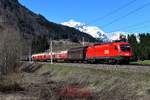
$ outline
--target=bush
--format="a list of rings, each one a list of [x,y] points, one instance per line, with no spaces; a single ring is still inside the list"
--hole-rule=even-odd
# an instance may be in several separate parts
[[[23,91],[23,87],[22,89],[19,84],[14,81],[4,80],[2,81],[0,81],[0,92],[10,92],[19,91]]]

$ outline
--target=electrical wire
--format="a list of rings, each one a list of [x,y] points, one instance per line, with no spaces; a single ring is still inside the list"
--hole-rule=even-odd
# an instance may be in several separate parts
[[[138,0],[130,0],[132,1],[128,2],[125,4],[114,10],[108,13],[103,16],[96,19],[90,22],[93,23],[103,19],[108,17],[120,11],[121,10],[126,8]]]
[[[107,27],[112,24],[116,22],[129,16],[130,15],[131,15],[144,8],[150,5],[150,2],[147,3],[131,11],[126,14],[119,17],[106,24],[100,27],[104,27],[102,28]]]
[[[150,20],[147,20],[136,24],[127,26],[113,30],[108,33],[110,33],[115,31],[119,31],[123,29],[128,29],[133,28],[139,26],[141,26],[145,24],[150,23]]]

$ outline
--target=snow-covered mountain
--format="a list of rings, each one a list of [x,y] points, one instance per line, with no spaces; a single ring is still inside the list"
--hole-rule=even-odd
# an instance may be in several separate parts
[[[104,31],[103,31],[99,28],[95,26],[89,26],[83,23],[78,22],[73,20],[69,20],[71,21],[60,23],[63,25],[76,28],[77,29],[88,34],[89,34],[95,38],[99,38],[104,40],[108,40],[107,36]]]
[[[125,35],[123,36],[127,37],[129,33],[125,32],[112,32],[110,33],[106,33],[108,38],[111,40],[119,40],[121,35]]]
[[[81,31],[82,32],[89,34],[95,38],[99,39],[104,42],[112,41],[117,40],[119,40],[121,35],[124,35],[127,39],[128,34],[131,34],[127,32],[116,32],[106,33],[98,27],[94,26],[89,26],[84,23],[78,22],[73,20],[69,20],[71,21],[60,23],[63,25],[75,28]],[[138,35],[134,34],[137,36],[137,41],[139,41]]]
[[[110,33],[106,33],[109,39],[109,40],[113,41],[114,40],[119,40],[121,35],[125,36],[127,40],[128,35],[134,34],[136,37],[137,42],[140,42],[139,34],[138,33],[134,33],[122,32],[114,32]]]

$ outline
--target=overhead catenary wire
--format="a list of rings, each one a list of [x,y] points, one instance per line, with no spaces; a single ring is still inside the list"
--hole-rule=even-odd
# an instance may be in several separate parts
[[[111,16],[111,15],[116,13],[120,11],[121,10],[126,8],[138,0],[132,0],[123,5],[115,9],[114,10],[107,13],[105,15],[98,18],[90,22],[93,23],[103,19],[108,17]]]
[[[107,27],[112,24],[116,22],[129,16],[130,15],[131,15],[144,8],[150,5],[150,2],[146,3],[139,7],[131,11],[126,14],[119,17],[106,24],[102,26],[101,27],[105,28],[103,27]]]
[[[132,28],[133,29],[128,29],[128,31],[135,29],[138,29],[136,30],[140,29],[141,31],[142,28],[149,27],[150,25],[141,25],[143,26]]]
[[[144,26],[142,25],[150,23],[150,20],[145,20],[145,21],[131,25],[123,27],[110,31],[108,32],[110,33],[115,31],[119,31],[123,29],[130,29],[135,28],[139,26]]]
[[[135,27],[127,30],[129,32],[125,32],[125,33],[140,33],[140,32],[131,32],[133,29],[141,30],[142,28],[149,27],[150,25],[147,26],[147,25],[144,25],[139,27]],[[106,33],[113,33],[117,31],[110,31]],[[148,31],[145,31],[145,32],[144,31],[142,32],[141,33],[149,32]],[[120,33],[122,33],[121,31]],[[149,31],[150,32],[150,31]]]
[[[136,29],[136,31],[143,29],[147,27],[150,27],[150,25],[143,25],[141,26],[128,29],[125,30],[127,31],[131,31]]]
[[[105,33],[114,33],[114,32],[120,32],[121,33],[123,32],[123,33],[150,33],[150,31],[145,31],[145,30],[144,31],[141,31],[142,32],[138,31],[138,30],[141,30],[147,27],[150,27],[150,25],[148,25],[147,24],[145,25],[143,24],[143,25],[135,26],[136,27],[128,28],[128,29],[124,29],[124,31],[119,31],[119,30],[116,30],[116,31],[110,31]],[[137,30],[138,32],[136,32]],[[133,32],[134,29],[134,32]],[[136,29],[136,31],[135,30]]]

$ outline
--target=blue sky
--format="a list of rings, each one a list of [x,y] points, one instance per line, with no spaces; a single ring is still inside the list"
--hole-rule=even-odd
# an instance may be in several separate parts
[[[47,18],[50,21],[58,23],[69,21],[71,19],[75,19],[73,20],[88,24],[89,25],[96,26],[100,27],[103,31],[108,32],[118,31],[131,32],[150,32],[150,4],[143,6],[144,8],[137,11],[138,12],[130,13],[131,12],[145,4],[149,3],[150,1],[148,0],[136,0],[126,7],[120,8],[120,7],[124,5],[133,0],[19,0],[21,4],[25,6],[35,13],[40,14]],[[121,9],[114,12],[106,17],[105,15],[113,11],[118,8],[119,8]],[[115,22],[112,21],[117,19],[120,19],[117,21],[113,21]],[[129,16],[125,17],[123,17],[127,15]],[[130,15],[127,14],[131,13],[130,14]]]

